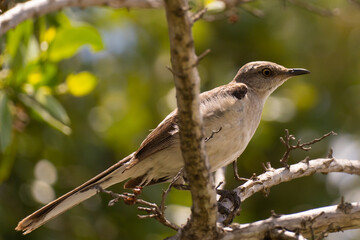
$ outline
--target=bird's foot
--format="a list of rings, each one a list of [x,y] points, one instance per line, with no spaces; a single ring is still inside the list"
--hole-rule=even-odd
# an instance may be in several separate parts
[[[240,211],[241,200],[237,193],[235,191],[231,190],[227,190],[217,189],[217,194],[221,196],[219,200],[217,205],[218,207],[218,217],[217,221],[225,226],[231,224],[236,215],[238,215],[239,209]]]

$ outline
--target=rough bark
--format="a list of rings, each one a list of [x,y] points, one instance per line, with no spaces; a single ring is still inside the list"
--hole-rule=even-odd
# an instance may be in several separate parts
[[[205,145],[203,138],[202,119],[199,108],[200,78],[196,67],[198,59],[195,53],[191,30],[192,22],[188,4],[186,0],[165,0],[165,7],[168,24],[171,52],[172,71],[175,83],[178,109],[180,133],[181,148],[185,164],[185,169],[186,177],[189,183],[193,202],[191,218],[181,232],[181,239],[213,239],[217,236],[216,225],[216,200],[214,186],[212,176],[209,172],[209,165],[205,151]]]
[[[277,216],[273,216],[267,219],[247,224],[233,224],[232,227],[227,230],[225,236],[220,240],[226,240],[245,239],[249,240],[270,239],[282,239],[278,236],[271,238],[275,229],[285,229],[289,232],[298,233],[307,238],[311,238],[315,239],[314,236],[327,233],[359,228],[360,224],[360,202],[355,202],[353,203],[342,203],[337,205],[319,208],[293,214]]]
[[[345,172],[344,173],[360,175],[360,160],[353,160],[329,158],[319,159],[311,160],[300,162],[296,164],[290,165],[289,168],[281,168],[277,169],[269,168],[266,172],[236,188],[234,190],[242,202],[256,193],[262,191],[266,193],[270,190],[271,187],[278,185],[281,183],[290,181],[299,178],[312,175],[316,173]],[[221,204],[225,207],[231,211],[234,207],[234,203],[229,198],[224,198]],[[219,215],[217,220],[220,222],[227,217]]]
[[[260,175],[256,181],[250,181],[236,188],[236,191],[240,193],[240,197],[242,201],[248,198],[254,194],[254,193],[268,189],[283,182],[287,182],[301,177],[310,176],[316,173],[345,172],[344,173],[360,175],[360,161],[358,160],[339,159],[331,158],[321,158],[319,159],[315,159],[313,160],[300,162],[296,164],[290,165],[290,168],[268,169],[265,173]]]

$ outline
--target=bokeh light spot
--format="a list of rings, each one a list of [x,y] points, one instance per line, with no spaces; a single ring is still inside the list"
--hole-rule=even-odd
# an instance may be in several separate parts
[[[37,180],[32,184],[31,191],[33,198],[38,202],[44,204],[46,204],[55,199],[55,194],[53,189],[48,183],[41,181]]]
[[[295,115],[296,112],[294,103],[289,99],[284,97],[274,97],[270,96],[265,104],[262,116],[262,119],[266,121],[270,121],[287,122],[291,120]]]
[[[36,165],[34,170],[34,174],[37,180],[43,181],[44,182],[48,184],[53,184],[56,182],[57,178],[57,171],[55,167],[52,163],[47,160],[43,159],[45,160],[40,160]]]

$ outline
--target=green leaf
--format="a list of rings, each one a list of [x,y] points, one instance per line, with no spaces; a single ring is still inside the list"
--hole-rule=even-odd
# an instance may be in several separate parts
[[[17,147],[16,135],[14,135],[12,139],[11,143],[6,149],[3,153],[0,153],[0,184],[7,179],[11,173],[11,169],[12,170],[15,158]]]
[[[78,50],[82,46],[87,44],[91,46],[94,51],[99,51],[103,49],[103,43],[100,35],[96,29],[90,26],[82,26],[80,27],[68,27],[61,29],[57,32],[55,37],[49,47],[49,59],[53,61],[59,61],[63,59],[68,58],[74,55]]]
[[[20,84],[25,82],[25,81],[33,86],[37,87],[44,86],[42,85],[52,86],[56,84],[56,80],[57,80],[55,76],[58,70],[56,65],[50,62],[40,63],[42,62],[34,62],[32,63],[27,65],[17,77],[18,77],[17,83]]]
[[[18,53],[20,48],[20,44],[22,43],[25,45],[27,45],[31,35],[33,31],[33,21],[31,20],[27,20],[17,26],[15,29],[11,30],[7,33],[7,43],[6,48],[8,53],[14,58],[17,53]]]
[[[73,95],[78,97],[86,95],[90,93],[95,87],[97,83],[97,81],[96,77],[92,74],[88,72],[84,71],[77,74],[71,74],[67,77],[66,82],[69,92]]]
[[[10,54],[9,62],[9,66],[11,69],[14,76],[18,76],[17,75],[19,71],[20,73],[23,68],[25,63],[26,55],[25,51],[28,45],[29,40],[33,32],[33,20],[27,20],[22,23],[12,30],[7,33],[6,52]]]
[[[71,128],[53,116],[48,109],[32,97],[25,94],[19,94],[19,99],[26,105],[37,113],[43,120],[56,129],[60,131],[66,135],[70,135],[71,133]],[[67,114],[66,117],[62,116],[63,118],[67,118]],[[51,111],[55,111],[54,109]]]
[[[4,92],[0,92],[0,143],[1,151],[4,152],[6,148],[7,148],[11,141],[12,133],[12,117],[9,105],[11,103],[8,98],[6,94]]]
[[[70,120],[63,106],[59,103],[57,99],[52,96],[47,89],[49,88],[46,88],[42,87],[37,91],[35,95],[35,99],[55,118],[65,124],[68,125],[70,124]]]

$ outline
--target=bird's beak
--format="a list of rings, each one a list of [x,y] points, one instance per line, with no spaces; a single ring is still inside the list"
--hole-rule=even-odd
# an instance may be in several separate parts
[[[300,68],[294,68],[292,69],[288,69],[287,74],[291,75],[292,76],[302,75],[305,74],[309,74],[310,72],[309,70]]]

